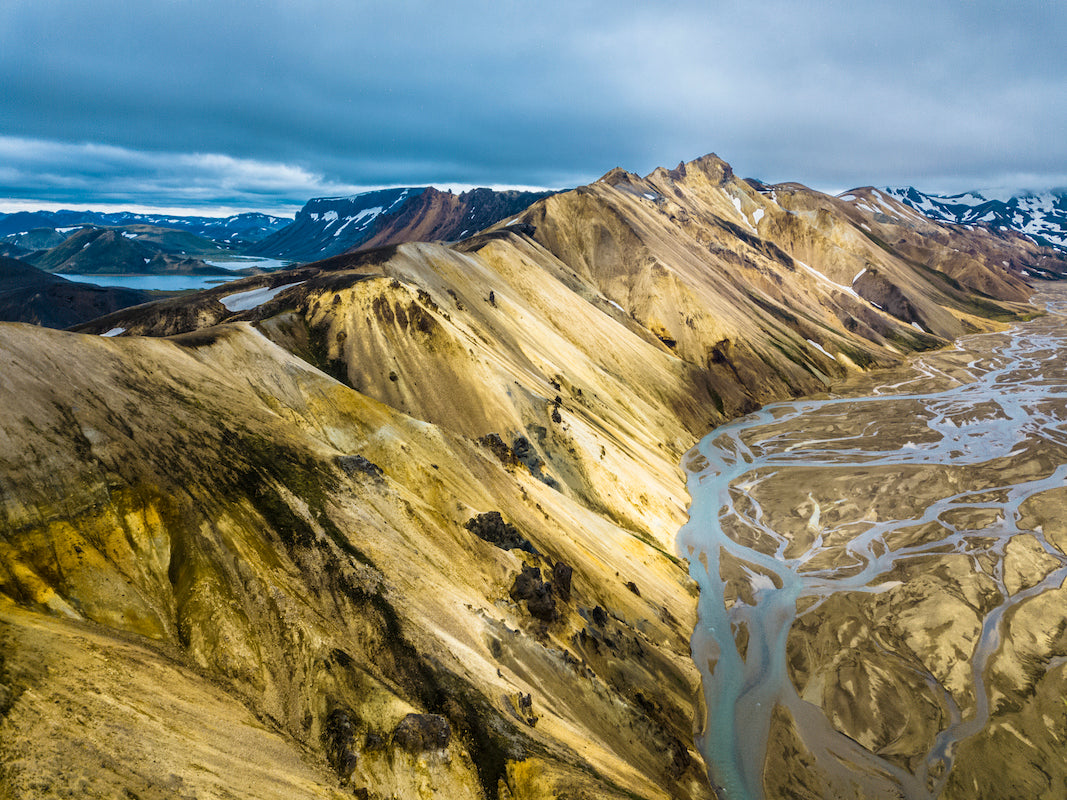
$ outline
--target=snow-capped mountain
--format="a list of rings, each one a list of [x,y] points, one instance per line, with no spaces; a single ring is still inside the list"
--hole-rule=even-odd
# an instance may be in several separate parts
[[[257,212],[248,212],[225,217],[178,216],[129,212],[104,213],[89,211],[62,210],[58,211],[17,212],[10,214],[0,214],[0,237],[10,238],[24,236],[32,231],[51,229],[66,237],[76,228],[85,225],[104,227],[147,225],[185,231],[237,248],[262,239],[290,224],[290,219]]]
[[[948,196],[927,194],[910,187],[900,188],[887,188],[886,192],[932,219],[959,224],[978,224],[993,228],[1008,228],[1026,234],[1040,244],[1067,250],[1067,191],[1060,190],[1037,193],[1027,193],[1003,199],[985,196],[977,191]]]
[[[363,249],[411,241],[456,241],[522,211],[551,192],[498,191],[481,187],[458,194],[429,187],[410,187],[380,190],[344,197],[311,199],[301,210],[292,224],[245,251],[249,254],[303,261],[319,260],[357,248]]]
[[[346,197],[315,198],[308,201],[291,224],[265,239],[246,252],[253,255],[274,256],[297,260],[313,260],[335,255],[357,246],[374,234],[374,222],[383,214],[391,214],[400,210],[405,201],[422,193],[424,188],[394,188],[368,192]]]

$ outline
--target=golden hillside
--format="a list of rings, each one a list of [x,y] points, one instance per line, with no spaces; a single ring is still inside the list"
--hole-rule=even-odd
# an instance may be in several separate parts
[[[741,180],[711,156],[642,178],[615,170],[590,186],[547,198],[511,220],[452,247],[419,243],[356,254],[112,314],[73,333],[2,324],[0,338],[0,797],[116,796],[279,797],[712,797],[692,736],[701,725],[699,678],[688,649],[698,598],[673,542],[687,504],[680,456],[711,427],[773,399],[821,391],[833,381],[1030,312],[1021,269],[1042,254],[1028,242],[924,222],[902,206],[878,213],[795,186],[766,187]]]

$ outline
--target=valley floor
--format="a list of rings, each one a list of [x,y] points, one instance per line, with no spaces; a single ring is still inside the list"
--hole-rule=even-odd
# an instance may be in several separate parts
[[[963,338],[956,348],[922,356],[906,368],[856,379],[832,399],[780,403],[712,432],[688,457],[694,516],[680,536],[704,595],[694,647],[697,663],[703,666],[711,720],[703,745],[714,777],[729,798],[845,797],[972,798],[1059,797],[1067,790],[1067,717],[1060,701],[1067,688],[1067,527],[1067,372],[1067,290],[1052,285],[1037,298],[1051,313],[1005,333]]]

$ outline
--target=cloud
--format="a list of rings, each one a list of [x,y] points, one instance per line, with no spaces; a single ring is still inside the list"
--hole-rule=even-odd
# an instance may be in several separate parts
[[[435,183],[564,186],[590,181],[616,164],[642,173],[714,150],[746,175],[838,188],[869,183],[915,183],[926,189],[981,186],[1014,174],[1053,179],[1067,159],[1067,77],[1059,65],[1067,5],[1031,0],[934,3],[904,0],[893,3],[679,0],[670,4],[596,0],[523,4],[510,0],[397,0],[387,3],[329,0],[261,0],[68,3],[63,0],[7,0],[0,11],[0,135],[63,150],[93,142],[119,150],[78,150],[89,163],[35,162],[47,185],[110,193],[164,191],[176,197],[208,197],[217,178],[220,196],[279,203],[338,187]],[[15,187],[5,179],[0,190],[10,195]]]
[[[223,204],[231,207],[281,209],[300,205],[311,196],[350,194],[376,187],[332,182],[299,166],[234,157],[225,154],[153,152],[90,143],[72,144],[0,135],[0,185],[11,198],[35,198],[52,204],[93,202],[113,204],[142,203],[149,197],[157,205],[192,207]]]

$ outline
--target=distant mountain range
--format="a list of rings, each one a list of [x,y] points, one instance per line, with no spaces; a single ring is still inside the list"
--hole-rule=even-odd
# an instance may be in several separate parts
[[[144,225],[122,228],[103,228],[87,226],[79,229],[54,248],[25,255],[20,259],[46,271],[78,275],[101,274],[229,274],[230,270],[205,263],[202,258],[231,258],[233,253],[214,242],[191,233]]]
[[[348,251],[411,241],[456,241],[520,212],[553,192],[496,191],[484,187],[457,194],[441,191],[433,187],[409,187],[374,191],[347,197],[311,199],[297,215],[293,223],[245,250],[245,254],[305,261],[321,259]]]
[[[958,224],[978,224],[997,229],[1012,229],[1028,235],[1040,244],[1067,250],[1067,190],[1058,190],[1039,193],[1025,193],[1005,199],[987,197],[977,191],[954,195],[937,195],[925,193],[911,187],[887,188],[886,192],[917,211],[935,220]]]
[[[56,211],[19,212],[0,216],[0,237],[10,240],[14,237],[21,237],[39,229],[51,229],[61,235],[71,233],[74,228],[85,225],[105,227],[117,227],[133,225],[147,225],[184,231],[235,247],[240,247],[260,240],[291,223],[291,219],[255,212],[242,213],[223,218],[210,217],[143,214],[128,212],[104,213],[89,211],[60,210]]]
[[[293,220],[259,213],[246,213],[224,218],[168,216],[122,212],[106,214],[86,211],[28,212],[0,215],[0,254],[28,260],[46,269],[79,272],[130,272],[133,247],[123,248],[126,258],[111,267],[96,259],[91,270],[59,266],[61,260],[42,253],[64,245],[82,227],[122,229],[115,234],[148,242],[147,228],[170,229],[201,238],[180,243],[175,237],[154,236],[155,249],[174,255],[211,255],[211,242],[235,255],[270,257],[290,261],[312,261],[354,250],[412,241],[457,241],[518,213],[553,192],[497,191],[483,187],[458,194],[428,186],[378,190],[346,197],[316,198],[309,200]],[[139,263],[147,265],[146,254],[141,252]]]

